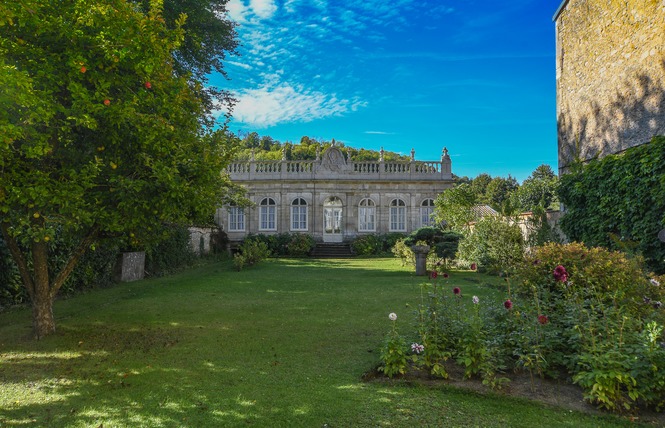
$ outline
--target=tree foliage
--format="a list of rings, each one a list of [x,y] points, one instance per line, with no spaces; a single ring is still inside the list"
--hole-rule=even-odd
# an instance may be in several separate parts
[[[255,160],[263,161],[268,160],[281,160],[285,154],[287,160],[316,160],[317,152],[321,154],[334,143],[345,155],[347,159],[355,161],[378,161],[380,157],[380,151],[361,148],[357,149],[333,140],[329,141],[303,136],[298,144],[287,141],[283,143],[268,136],[261,136],[256,132],[252,132],[240,137],[240,148],[237,152],[236,158],[245,160],[254,157]],[[384,161],[407,161],[411,158],[394,152],[384,151]]]
[[[173,56],[184,40],[184,14],[167,26],[161,12],[161,2],[152,0],[149,12],[143,13],[127,0],[82,0],[48,1],[27,0],[6,3],[0,21],[0,194],[1,229],[33,304],[33,322],[36,336],[40,337],[55,331],[51,302],[81,256],[101,237],[123,235],[134,245],[159,239],[153,232],[151,224],[205,222],[232,186],[220,173],[231,158],[228,134],[205,127],[211,123],[201,81],[175,73]],[[57,231],[80,242],[55,272],[48,268],[49,244]]]
[[[632,148],[620,155],[610,155],[598,160],[592,160],[588,165],[578,165],[560,178],[559,196],[566,209],[560,225],[565,234],[572,240],[580,241],[591,246],[601,246],[616,250],[631,247],[645,257],[648,266],[656,272],[665,272],[665,243],[658,241],[658,232],[665,227],[665,137],[661,136],[653,139],[650,143]]]
[[[520,228],[515,222],[508,219],[490,216],[481,219],[474,225],[473,229],[460,243],[457,258],[469,262],[476,262],[479,267],[495,273],[505,272],[522,260],[524,253],[524,239]]]
[[[512,193],[513,204],[523,212],[528,211],[532,211],[538,207],[546,209],[552,206],[556,201],[556,192],[558,185],[558,178],[554,173],[550,166],[543,164],[536,168],[528,178],[524,180],[521,186]]]
[[[472,187],[466,184],[462,184],[453,188],[447,189],[439,195],[435,201],[435,209],[434,216],[437,222],[445,225],[454,231],[464,233],[468,230],[469,223],[478,219],[475,214],[473,208],[477,203],[478,198],[476,193],[474,193]]]
[[[224,18],[227,12],[226,7],[228,0],[163,0],[163,6],[162,15],[168,28],[174,30],[180,24],[184,32],[182,41],[172,52],[174,60],[173,69],[179,76],[186,77],[191,76],[193,82],[200,82],[206,84],[192,87],[204,101],[208,113],[212,113],[214,109],[226,109],[226,113],[230,115],[230,109],[234,103],[230,93],[209,84],[208,76],[214,71],[226,77],[223,61],[228,54],[235,54],[238,43],[236,31],[236,23]],[[152,0],[134,0],[142,6],[144,13],[150,13]],[[179,17],[184,14],[187,18],[184,23],[177,24]]]

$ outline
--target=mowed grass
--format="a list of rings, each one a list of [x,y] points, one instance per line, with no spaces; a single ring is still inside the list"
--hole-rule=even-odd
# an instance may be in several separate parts
[[[30,338],[30,310],[26,308],[0,313],[0,426],[133,427],[222,427],[245,426],[274,427],[411,427],[415,426],[504,427],[565,426],[575,427],[622,426],[624,421],[611,417],[599,418],[498,395],[481,395],[442,385],[414,385],[404,381],[362,382],[362,375],[378,365],[380,343],[390,327],[388,312],[397,312],[399,327],[406,333],[413,321],[413,311],[420,301],[420,284],[424,281],[394,259],[308,260],[273,259],[241,272],[234,272],[227,261],[210,264],[170,277],[123,284],[56,302],[57,334],[39,342]],[[483,284],[497,279],[470,272],[453,272],[448,283],[462,287],[465,298],[478,294],[481,299],[500,292]]]

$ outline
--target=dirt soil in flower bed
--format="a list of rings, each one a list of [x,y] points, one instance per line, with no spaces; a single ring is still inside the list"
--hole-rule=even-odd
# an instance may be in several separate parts
[[[494,390],[483,384],[480,378],[464,379],[464,370],[462,366],[449,361],[446,365],[446,370],[449,375],[448,379],[435,378],[425,371],[412,367],[405,374],[394,378],[411,383],[434,386],[443,384],[483,394],[490,393],[523,398],[570,410],[599,415],[608,413],[584,401],[582,388],[567,381],[563,375],[561,379],[543,379],[537,376],[531,377],[528,372],[507,373],[502,376],[511,380],[499,390]],[[624,416],[631,421],[665,427],[665,413],[646,410],[641,410]],[[388,383],[393,381],[380,372],[378,367],[362,375],[365,382],[383,382]]]

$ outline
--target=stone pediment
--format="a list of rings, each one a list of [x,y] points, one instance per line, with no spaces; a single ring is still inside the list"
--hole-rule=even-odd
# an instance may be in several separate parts
[[[323,153],[319,167],[319,171],[326,171],[342,173],[347,171],[348,167],[346,159],[344,154],[338,147],[331,146]]]

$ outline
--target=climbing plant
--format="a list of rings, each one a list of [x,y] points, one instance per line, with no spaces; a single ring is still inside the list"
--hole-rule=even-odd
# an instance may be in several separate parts
[[[659,273],[665,272],[665,243],[659,241],[658,232],[665,227],[665,136],[653,137],[650,143],[632,148],[621,154],[607,156],[599,160],[593,160],[585,165],[579,164],[560,178],[559,196],[565,208],[565,213],[560,223],[562,229],[570,240],[580,241],[590,246],[598,246],[640,254],[644,257],[648,268]]]

